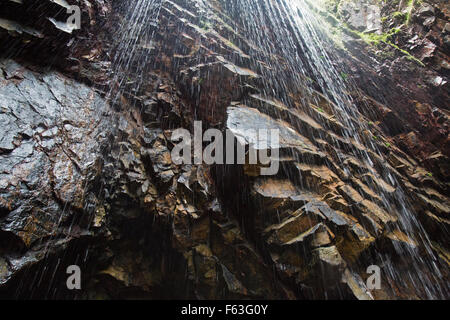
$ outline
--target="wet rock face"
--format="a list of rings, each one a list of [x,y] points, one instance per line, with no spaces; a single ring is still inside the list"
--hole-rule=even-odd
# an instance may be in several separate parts
[[[362,32],[377,33],[381,33],[381,22],[380,9],[378,4],[374,1],[368,1],[364,0],[362,1],[350,1],[344,2],[339,5],[339,13],[348,24],[353,28]]]
[[[383,107],[370,103],[371,107],[377,110],[372,118],[373,122],[379,121],[385,131],[392,135],[403,150],[413,154],[419,154],[419,159],[428,170],[438,175],[439,168],[429,164],[428,158],[439,152],[445,157],[449,156],[448,124],[449,76],[449,48],[447,44],[447,35],[446,26],[449,22],[449,5],[444,1],[392,1],[384,4],[367,1],[375,5],[380,13],[381,30],[363,33],[357,26],[350,25],[341,31],[350,36],[344,36],[345,45],[356,59],[349,59],[348,55],[342,58],[356,81],[364,84],[359,86],[365,94],[382,103]],[[329,9],[339,20],[346,22],[348,18],[340,7],[360,8],[357,4],[362,1],[327,1],[333,4]],[[414,134],[418,139],[407,142],[405,138]],[[383,97],[378,94],[381,90],[385,93]],[[387,90],[393,87],[398,90]],[[362,108],[365,102],[361,102]]]
[[[0,196],[1,201],[0,236],[8,244],[2,247],[2,260],[7,262],[1,274],[0,282],[5,285],[13,276],[43,259],[49,246],[55,251],[63,249],[72,239],[91,236],[91,229],[95,224],[94,218],[99,194],[95,195],[91,193],[97,184],[105,161],[103,152],[107,150],[109,137],[114,134],[114,115],[106,116],[110,108],[95,90],[55,72],[33,72],[26,65],[17,63],[11,60],[2,60],[0,64],[1,75],[0,82],[1,111]]]
[[[448,215],[450,211],[446,146],[436,137],[433,151],[424,163],[422,143],[433,131],[429,123],[445,126],[447,115],[443,107],[421,103],[405,104],[416,111],[406,121],[395,107],[381,103],[369,93],[354,98],[365,100],[355,118],[369,129],[357,131],[358,138],[345,136],[349,125],[337,116],[337,105],[315,89],[295,88],[281,96],[278,90],[266,90],[277,83],[274,70],[288,62],[274,55],[265,57],[226,9],[230,2],[185,0],[167,1],[161,6],[157,29],[150,20],[152,39],[134,34],[126,22],[128,2],[84,1],[83,16],[89,27],[62,38],[53,39],[45,30],[18,58],[0,60],[0,296],[8,298],[194,298],[205,299],[422,298],[427,296],[412,283],[397,281],[395,274],[410,273],[414,255],[426,254],[424,246],[403,231],[398,220],[405,200],[413,204],[414,215],[431,237],[435,264],[441,267],[443,283],[448,280]],[[279,149],[279,172],[269,177],[261,176],[261,164],[176,165],[171,158],[173,130],[184,128],[193,131],[193,120],[203,119],[204,128],[217,128],[261,149]],[[53,69],[45,60],[38,63],[27,55],[39,46],[39,38],[67,46]],[[69,292],[65,286],[67,265],[79,265],[83,272],[83,291]],[[366,288],[367,267],[373,264],[382,266],[385,284],[380,291]],[[119,64],[113,57],[118,45],[110,35],[129,31],[133,47],[120,53],[129,64]],[[262,140],[246,129],[271,129],[280,130],[280,146]],[[369,29],[364,13],[355,23]],[[424,8],[419,15],[429,19],[433,10]],[[22,22],[22,18],[7,11],[11,21]],[[361,66],[351,56],[346,59],[349,66]],[[0,40],[12,41],[10,32]],[[444,283],[442,294],[449,297]],[[367,152],[371,158],[356,156]],[[25,33],[13,34],[22,40]],[[373,6],[372,0],[359,2]],[[409,98],[420,100],[420,93]]]
[[[2,46],[2,56],[8,57],[21,56],[29,61],[33,61],[37,64],[41,64],[51,56],[53,60],[49,63],[75,78],[82,79],[89,82],[101,85],[106,81],[106,74],[111,62],[101,56],[100,44],[112,35],[100,33],[99,29],[109,22],[105,19],[111,11],[111,2],[102,0],[89,0],[85,1],[67,0],[56,1],[50,0],[43,1],[37,0],[15,1],[7,0],[0,3],[0,46]],[[76,11],[73,6],[80,8],[80,25],[76,26],[72,23],[77,20],[73,15]]]

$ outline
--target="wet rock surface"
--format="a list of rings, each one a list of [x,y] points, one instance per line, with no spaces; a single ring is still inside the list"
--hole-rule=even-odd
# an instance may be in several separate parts
[[[370,129],[357,132],[363,141],[346,136],[348,123],[336,116],[337,105],[318,91],[303,91],[314,98],[301,100],[298,87],[285,98],[265,89],[277,80],[265,78],[271,68],[283,62],[275,56],[265,57],[227,13],[225,4],[219,1],[164,1],[161,8],[157,27],[151,39],[134,39],[137,59],[129,58],[129,64],[114,65],[114,51],[119,47],[110,36],[112,30],[121,30],[119,21],[126,18],[121,2],[94,1],[82,11],[90,26],[69,36],[53,38],[41,30],[42,38],[61,44],[73,43],[49,70],[47,63],[38,63],[26,52],[13,60],[3,58],[0,63],[0,296],[6,298],[25,298],[270,299],[322,299],[427,298],[426,294],[415,288],[414,281],[397,279],[390,266],[394,261],[398,273],[411,271],[405,252],[424,252],[425,248],[402,230],[399,218],[403,200],[412,203],[414,214],[431,238],[434,263],[440,266],[442,295],[448,297],[448,216],[449,212],[447,144],[438,138],[429,149],[422,147],[434,131],[446,127],[447,113],[441,99],[424,106],[420,92],[414,91],[410,98],[418,102],[405,104],[416,111],[405,118],[397,107],[379,101],[368,92],[357,98],[366,101],[356,117]],[[206,124],[258,145],[258,138],[249,134],[245,129],[280,128],[280,171],[269,178],[260,175],[260,165],[176,165],[171,158],[173,130],[183,127],[193,132],[193,119],[201,119]],[[83,271],[83,290],[75,293],[65,289],[66,266],[78,264]],[[381,290],[369,290],[365,283],[367,266],[375,264],[381,266],[386,281]],[[424,7],[416,14],[428,18],[437,12]],[[358,151],[370,154],[373,162],[357,157]],[[261,148],[274,149],[270,142],[261,144]],[[426,124],[436,120],[438,129]],[[126,74],[125,81],[113,74]],[[9,32],[1,41],[11,41]],[[39,44],[31,43],[31,52]],[[438,9],[445,13],[445,4]],[[407,199],[401,199],[403,189]],[[360,65],[349,58],[350,64]]]
[[[2,247],[2,256],[7,265],[0,280],[2,284],[8,283],[11,278],[45,258],[48,252],[62,250],[74,239],[91,237],[94,233],[89,229],[95,224],[93,218],[99,201],[93,191],[100,181],[100,175],[108,148],[108,140],[114,133],[115,115],[107,116],[109,108],[102,97],[93,89],[69,79],[61,74],[50,71],[31,71],[27,65],[19,64],[11,60],[2,60],[0,65],[1,73],[0,97],[2,102],[1,121],[1,204],[2,212],[0,224],[1,237],[6,244]]]

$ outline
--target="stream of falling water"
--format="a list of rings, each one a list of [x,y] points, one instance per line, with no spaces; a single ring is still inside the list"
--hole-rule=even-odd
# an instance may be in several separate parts
[[[117,44],[112,61],[112,85],[109,93],[107,97],[114,104],[123,92],[132,71],[136,72],[138,77],[133,85],[133,91],[138,92],[142,83],[143,77],[146,73],[147,67],[149,60],[150,54],[142,54],[141,49],[145,47],[150,51],[152,47],[153,38],[158,26],[160,12],[164,0],[133,0],[125,2],[124,6],[125,13],[118,35]]]
[[[147,52],[151,50],[152,40],[157,29],[160,12],[164,0],[128,0],[122,4],[120,9],[122,16],[122,20],[117,31],[117,37],[113,43],[114,47],[113,54],[111,58],[112,62],[111,69],[111,84],[109,90],[105,96],[105,103],[112,105],[116,105],[127,87],[132,87],[134,92],[138,92],[142,83],[148,64],[150,58],[150,54],[143,54],[142,48],[146,48]],[[52,266],[44,262],[43,268],[34,274],[33,279],[30,285],[21,281],[16,289],[16,294],[18,297],[25,286],[31,288],[30,298],[33,296],[35,288],[39,287],[44,276],[48,273],[52,273],[50,282],[47,286],[46,296],[41,298],[54,298],[57,294],[57,288],[52,287],[55,276],[61,261],[65,257],[66,253],[65,251],[62,256],[58,260],[56,266]],[[87,248],[83,257],[78,256],[74,263],[85,262],[89,254],[89,248]],[[51,249],[49,241],[44,251],[45,255],[42,261],[48,261]],[[59,228],[65,211],[68,209],[66,204],[55,228]],[[102,108],[98,109],[96,119],[101,119],[100,112],[102,112]],[[75,221],[72,221],[67,237],[68,237]],[[128,83],[132,74],[133,74],[134,83]],[[85,182],[84,189],[84,193],[86,193],[88,185]],[[119,141],[112,141],[113,145],[117,145]],[[23,280],[28,272],[25,270]]]
[[[377,191],[382,197],[385,206],[389,212],[393,212],[397,214],[399,227],[407,236],[423,245],[427,254],[423,256],[409,245],[401,246],[396,242],[392,243],[400,256],[410,257],[413,264],[406,275],[403,270],[399,272],[388,260],[386,266],[392,277],[397,281],[402,281],[407,276],[418,290],[421,286],[429,299],[446,297],[446,288],[441,288],[439,284],[441,274],[435,263],[430,241],[428,236],[412,210],[412,206],[408,202],[400,184],[386,167],[385,171],[381,173],[383,178],[387,179],[396,189],[394,196],[401,207],[395,205],[395,199],[385,193],[380,187]],[[298,28],[298,34],[302,35],[305,43],[310,45],[302,50],[308,53],[308,58],[314,64],[317,78],[322,79],[327,85],[323,86],[323,91],[328,98],[334,101],[338,107],[338,116],[347,126],[347,137],[354,137],[357,143],[364,144],[364,140],[359,138],[358,132],[369,129],[363,126],[364,122],[353,121],[358,118],[357,111],[350,96],[346,94],[347,88],[346,84],[333,66],[332,61],[323,48],[324,45],[315,31],[318,24],[305,0],[287,0],[287,9],[293,12],[293,20]],[[370,148],[376,151],[380,157],[384,157],[375,144],[373,142],[362,151],[355,154],[370,164],[374,163],[366,149]],[[368,167],[372,169],[372,174],[377,175],[372,165]],[[299,19],[302,14],[304,19]]]
[[[378,156],[384,157],[373,142],[366,143],[359,133],[367,129],[359,119],[360,115],[350,96],[346,93],[351,89],[351,84],[346,83],[335,67],[329,48],[330,44],[323,36],[321,22],[313,12],[306,0],[241,0],[229,1],[228,5],[240,19],[240,24],[244,31],[245,37],[258,48],[250,55],[262,59],[279,54],[288,64],[282,71],[278,65],[272,65],[263,74],[265,94],[275,96],[287,105],[291,105],[290,100],[285,94],[294,88],[303,90],[306,103],[315,102],[312,85],[306,79],[314,78],[323,93],[335,105],[334,116],[342,122],[346,128],[343,134],[350,145],[359,144],[366,148],[352,148],[353,155],[367,164],[374,176],[381,176],[373,169],[375,161],[367,150],[373,150]],[[399,255],[412,264],[408,270],[397,268],[388,257],[380,253],[380,260],[384,261],[384,268],[396,283],[408,278],[418,290],[424,293],[427,298],[441,298],[448,295],[448,287],[439,286],[440,272],[436,265],[429,238],[416,218],[399,183],[387,167],[383,169],[382,178],[390,182],[396,189],[395,195],[390,195],[381,188],[377,190],[383,201],[386,210],[397,215],[399,229],[425,248],[426,255],[421,255],[415,247],[393,243]],[[150,46],[156,29],[163,0],[134,0],[126,4],[126,15],[119,34],[118,45],[113,61],[113,81],[116,85],[107,96],[114,103],[122,93],[132,70],[138,74],[137,81],[131,86],[138,92],[150,58],[139,50],[144,45]],[[345,171],[350,172],[342,158],[340,164]],[[266,30],[272,30],[277,37],[268,37]],[[205,1],[198,0],[198,6],[206,7]]]
[[[321,31],[321,23],[305,0],[222,0],[233,16],[239,17],[238,23],[243,30],[245,37],[256,47],[249,54],[256,59],[263,61],[272,56],[280,56],[286,63],[284,69],[275,64],[261,71],[265,95],[277,98],[287,105],[292,107],[291,99],[287,96],[287,92],[302,91],[305,105],[314,102],[313,85],[307,80],[313,77],[324,95],[335,104],[334,116],[345,125],[344,137],[348,140],[349,145],[359,144],[366,147],[362,149],[354,147],[352,154],[372,168],[372,174],[380,176],[373,168],[375,161],[367,150],[373,150],[382,158],[381,153],[373,143],[367,144],[360,134],[365,128],[363,122],[358,121],[360,115],[350,96],[346,93],[352,86],[344,81],[334,65],[334,60],[328,49],[332,42],[327,42]],[[143,54],[142,47],[151,48],[154,35],[157,28],[160,13],[164,0],[131,0],[123,4],[124,19],[118,32],[117,45],[112,58],[112,85],[106,98],[111,104],[115,104],[128,85],[138,92],[150,62],[150,54]],[[385,168],[381,175],[396,188],[395,195],[388,195],[381,187],[377,190],[387,210],[398,215],[398,227],[412,239],[424,246],[426,255],[420,255],[417,249],[407,245],[400,245],[394,242],[395,250],[411,264],[409,270],[399,269],[380,253],[380,260],[384,261],[384,267],[392,279],[399,282],[407,278],[429,299],[448,297],[449,287],[440,285],[440,272],[436,265],[429,238],[416,218],[399,183],[389,169]],[[131,74],[138,76],[132,84],[128,83]],[[342,158],[340,164],[344,170],[351,171],[346,166]],[[278,36],[274,37],[267,36],[269,29]],[[196,0],[202,6],[206,6],[206,0]],[[235,58],[238,65],[240,58]]]
[[[265,93],[275,95],[287,105],[291,103],[283,93],[294,87],[308,89],[306,78],[314,78],[325,96],[335,104],[334,116],[344,124],[345,128],[344,136],[353,147],[355,143],[365,146],[363,149],[353,148],[353,155],[367,164],[374,176],[381,176],[373,168],[375,162],[372,155],[366,150],[373,150],[377,156],[384,157],[373,142],[368,143],[360,137],[360,132],[368,129],[359,118],[358,110],[348,93],[352,85],[345,82],[335,67],[333,58],[330,54],[330,46],[335,44],[326,38],[321,30],[324,25],[311,9],[311,4],[304,0],[283,0],[279,1],[265,0],[241,0],[232,2],[231,9],[235,15],[239,13],[245,36],[259,49],[251,54],[258,56],[270,56],[281,53],[282,57],[287,63],[287,68],[281,72],[275,65],[263,75],[263,79],[272,79],[266,82]],[[381,187],[377,190],[388,212],[395,213],[398,219],[398,228],[409,237],[424,247],[425,255],[412,246],[393,243],[398,253],[409,265],[408,270],[398,268],[380,253],[380,260],[384,261],[384,269],[395,282],[411,281],[416,289],[428,298],[445,298],[448,294],[448,284],[440,285],[441,274],[437,266],[435,257],[432,251],[429,237],[417,219],[399,183],[386,166],[381,173],[382,178],[396,188],[395,195],[389,195]],[[266,30],[273,30],[276,38],[268,37]],[[349,172],[342,160],[340,165]],[[299,57],[299,52],[303,54],[303,58]]]

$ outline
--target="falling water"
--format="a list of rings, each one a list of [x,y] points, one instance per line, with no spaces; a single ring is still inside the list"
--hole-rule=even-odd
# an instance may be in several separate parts
[[[368,150],[372,150],[377,156],[384,158],[374,143],[363,138],[360,133],[368,129],[363,121],[359,121],[362,117],[348,92],[352,91],[354,86],[343,79],[337,68],[331,47],[333,43],[328,40],[322,22],[311,8],[312,4],[305,0],[232,0],[222,1],[224,6],[238,21],[237,25],[243,29],[243,34],[253,45],[249,55],[264,62],[268,57],[280,57],[286,64],[281,68],[278,60],[271,63],[269,68],[258,70],[262,77],[265,96],[273,97],[292,107],[292,98],[286,94],[290,92],[301,92],[304,111],[311,112],[310,104],[317,104],[315,91],[320,91],[328,100],[333,102],[334,115],[345,127],[343,134],[349,145],[353,146],[351,154],[366,163],[374,176],[380,176],[373,167],[378,162]],[[113,85],[108,97],[114,104],[126,88],[137,93],[151,63],[151,53],[153,36],[158,27],[158,20],[164,0],[134,0],[124,5],[126,13],[121,27],[113,61]],[[398,216],[398,228],[425,248],[426,255],[421,255],[417,249],[407,245],[401,246],[394,242],[394,246],[400,256],[412,264],[411,269],[406,271],[398,268],[386,257],[380,254],[379,260],[384,261],[387,272],[393,280],[400,281],[409,277],[419,291],[424,292],[428,298],[438,298],[446,296],[448,288],[439,286],[439,274],[428,236],[416,218],[398,181],[388,167],[384,167],[381,173],[383,179],[389,181],[397,190],[392,196],[381,188],[377,188],[378,193],[382,199],[386,210]],[[200,13],[207,12],[208,1],[196,0],[196,5]],[[233,62],[238,65],[246,62],[238,54]],[[340,164],[345,171],[351,172],[342,158]],[[128,79],[132,73],[135,83],[128,84]],[[361,144],[364,148],[353,147]]]
[[[305,112],[311,112],[310,104],[317,104],[315,91],[319,91],[334,105],[334,116],[342,122],[345,128],[343,134],[350,146],[361,145],[365,148],[352,147],[351,153],[357,158],[368,164],[374,176],[380,176],[373,168],[373,164],[378,162],[368,150],[383,158],[382,154],[374,143],[366,141],[360,134],[367,129],[358,110],[348,92],[352,91],[353,86],[342,78],[335,64],[336,60],[330,47],[330,41],[325,36],[322,23],[306,0],[223,0],[223,5],[237,21],[245,36],[253,45],[248,54],[256,60],[266,61],[268,56],[281,58],[272,62],[269,68],[259,68],[258,72],[263,80],[263,91],[266,96],[276,98],[288,106],[295,108],[288,92],[299,92]],[[152,56],[153,38],[158,28],[159,15],[165,0],[131,0],[123,3],[122,11],[124,15],[112,55],[111,87],[106,99],[114,106],[124,92],[138,92],[152,62]],[[384,261],[391,278],[397,281],[408,277],[428,298],[439,298],[448,296],[448,287],[438,285],[440,272],[437,268],[428,236],[416,218],[399,183],[389,168],[385,167],[381,175],[397,189],[392,196],[379,187],[377,191],[383,200],[385,209],[398,215],[398,227],[412,239],[424,246],[426,255],[420,255],[417,249],[407,246],[394,245],[399,255],[412,264],[410,270],[399,269],[380,253],[379,259]],[[208,0],[196,0],[199,8],[207,8]],[[246,63],[240,55],[236,55],[233,62],[238,65]],[[350,171],[342,158],[340,164],[344,170]],[[284,65],[280,66],[280,60],[285,61]]]
[[[152,40],[157,29],[159,16],[162,4],[165,0],[129,0],[122,3],[119,9],[122,19],[119,28],[115,34],[111,51],[110,86],[109,90],[105,95],[105,103],[112,105],[116,105],[125,91],[138,92],[142,83],[145,72],[148,66],[150,54],[147,54],[152,47]],[[56,297],[58,289],[58,287],[53,287],[53,281],[60,265],[61,259],[65,258],[67,251],[58,259],[56,265],[52,266],[49,261],[51,253],[51,241],[46,243],[45,254],[43,267],[35,273],[30,285],[21,280],[16,289],[16,294],[18,297],[27,285],[31,289],[30,298],[34,295],[34,290],[40,286],[43,278],[48,274],[51,274],[50,281],[47,286],[46,298]],[[68,204],[66,203],[55,227],[57,230],[61,225],[65,212],[68,208]],[[103,108],[99,108],[96,119],[101,119],[100,113],[105,111]],[[66,237],[70,236],[70,230],[74,227],[75,220],[73,220]],[[84,192],[87,193],[88,183],[86,178],[84,186]],[[27,275],[31,272],[26,270],[21,279],[27,279]],[[84,260],[86,260],[89,250],[89,246],[84,254]],[[119,141],[113,141],[111,145],[117,145]],[[79,263],[79,255],[73,263]],[[129,81],[132,77],[133,82]],[[105,114],[101,116],[109,116]]]
[[[152,43],[155,32],[158,26],[158,22],[163,0],[132,0],[123,3],[122,9],[125,14],[120,29],[117,33],[119,37],[116,41],[116,45],[113,51],[114,55],[112,61],[112,73],[111,90],[107,96],[114,104],[123,92],[130,78],[131,74],[135,74],[132,85],[134,92],[138,92],[147,68],[150,56],[149,52],[152,48]]]
[[[328,100],[334,102],[334,116],[345,125],[344,136],[352,147],[356,144],[363,145],[363,149],[353,148],[352,154],[359,159],[368,164],[372,174],[380,176],[373,168],[376,161],[367,150],[373,150],[377,156],[384,157],[375,144],[365,142],[360,133],[368,129],[363,122],[356,106],[347,92],[352,91],[353,86],[345,81],[336,68],[332,50],[333,42],[326,37],[323,23],[311,9],[312,4],[305,0],[283,0],[279,1],[263,0],[241,0],[232,2],[229,7],[236,17],[240,17],[245,34],[255,45],[259,49],[251,54],[258,57],[280,55],[287,63],[287,67],[283,70],[273,64],[263,75],[267,95],[274,95],[287,105],[293,105],[284,92],[292,92],[291,88],[303,88],[309,96],[305,100],[308,110],[311,102],[313,86],[305,79],[314,78],[320,90]],[[388,212],[396,213],[400,230],[425,248],[425,255],[408,245],[403,246],[393,243],[399,255],[412,264],[410,270],[397,269],[390,261],[380,254],[380,259],[385,261],[385,265],[391,277],[400,283],[404,280],[411,280],[418,291],[424,292],[428,298],[442,298],[448,294],[448,287],[439,285],[440,272],[436,265],[436,259],[432,251],[429,238],[416,217],[399,183],[387,167],[383,167],[382,177],[396,187],[394,196],[387,194],[381,187],[377,190]],[[271,31],[276,37],[269,36],[266,31]],[[342,168],[346,170],[346,165],[341,161]]]

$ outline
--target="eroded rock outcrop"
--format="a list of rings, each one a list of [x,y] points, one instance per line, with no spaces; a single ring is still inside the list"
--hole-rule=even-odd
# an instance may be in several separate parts
[[[133,52],[122,51],[128,64],[113,58],[119,47],[110,34],[128,31],[124,6],[118,1],[83,1],[83,21],[89,21],[89,26],[65,38],[53,38],[41,30],[42,38],[70,48],[61,52],[53,71],[46,70],[29,57],[38,45],[32,42],[16,60],[3,59],[0,65],[1,128],[0,147],[0,240],[0,296],[8,298],[167,298],[234,299],[248,298],[281,299],[316,298],[430,298],[416,285],[414,275],[422,271],[440,296],[448,297],[448,219],[449,209],[446,143],[436,139],[432,155],[419,146],[435,131],[447,124],[445,108],[435,99],[430,106],[406,103],[418,112],[404,119],[397,105],[386,104],[368,90],[353,97],[366,101],[348,122],[336,115],[341,109],[317,86],[292,88],[296,82],[280,85],[275,75],[289,62],[283,60],[281,47],[278,55],[266,56],[246,34],[226,2],[181,0],[161,3],[157,23],[141,18],[148,37],[130,32]],[[229,131],[250,143],[255,137],[247,135],[245,129],[280,128],[280,171],[272,177],[260,176],[261,165],[175,165],[171,158],[173,131],[182,127],[193,131],[193,121],[200,119],[210,127]],[[414,239],[402,229],[404,202],[412,203],[414,217],[431,238],[431,247],[424,246],[425,239]],[[83,291],[74,293],[65,289],[65,267],[78,263],[83,271]],[[367,266],[374,264],[382,266],[384,281],[383,289],[370,291],[365,284]],[[440,277],[412,267],[415,255],[428,254],[441,272]],[[420,131],[418,116],[442,118],[438,127]],[[347,56],[346,65],[355,67],[354,74],[364,65],[358,58]],[[362,123],[353,137],[348,134],[351,121]],[[397,279],[397,273],[413,274],[412,279]],[[415,90],[409,100],[425,98]],[[417,13],[428,17],[430,10]],[[9,33],[1,41],[11,41]],[[268,38],[275,30],[266,30]],[[264,148],[276,148],[269,143]]]

